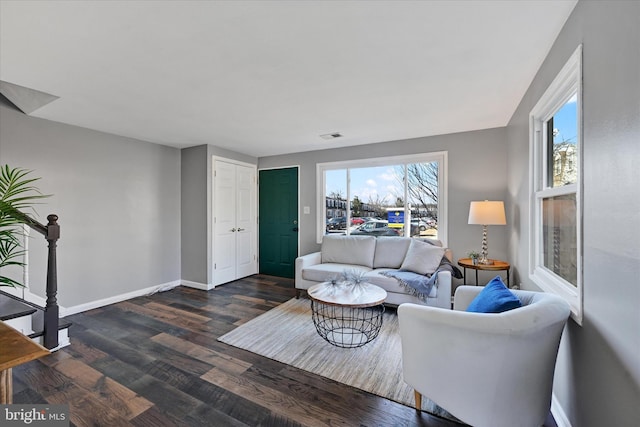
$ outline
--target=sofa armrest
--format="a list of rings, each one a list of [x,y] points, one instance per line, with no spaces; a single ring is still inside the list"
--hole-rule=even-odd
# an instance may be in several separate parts
[[[296,270],[299,266],[301,269],[308,266],[320,264],[322,260],[321,256],[321,252],[315,252],[306,255],[300,256],[296,258]]]
[[[316,284],[316,282],[307,281],[302,278],[302,270],[309,266],[320,264],[322,260],[321,256],[321,252],[315,252],[309,254],[297,257],[295,261],[295,285],[296,289],[307,289],[314,284]]]
[[[452,277],[450,271],[442,271],[438,273],[438,279],[437,297],[434,299],[429,298],[429,302],[428,305],[449,309],[451,308],[452,282]]]

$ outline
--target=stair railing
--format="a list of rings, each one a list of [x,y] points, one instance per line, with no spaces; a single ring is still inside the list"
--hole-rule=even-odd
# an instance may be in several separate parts
[[[47,215],[48,224],[44,225],[30,217],[25,215],[23,218],[26,225],[43,235],[48,243],[48,255],[46,285],[46,302],[44,316],[43,346],[48,349],[52,349],[58,347],[59,307],[57,301],[57,259],[56,254],[57,242],[60,237],[60,227],[58,223],[58,216],[54,214]]]

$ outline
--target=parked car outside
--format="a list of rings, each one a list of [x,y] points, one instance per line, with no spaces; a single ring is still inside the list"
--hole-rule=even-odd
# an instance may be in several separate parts
[[[388,221],[378,220],[372,220],[364,223],[355,229],[351,231],[350,235],[362,235],[385,236],[398,236],[398,230],[388,227]]]
[[[366,220],[360,217],[353,217],[351,220],[351,225],[360,225],[364,223],[365,221]]]
[[[436,228],[437,224],[436,221],[431,218],[420,218],[416,219],[411,219],[411,231],[410,236],[420,236],[429,229]]]
[[[428,224],[424,221],[421,219],[412,219],[411,221],[412,231],[414,227],[416,227],[420,230],[418,231],[426,231],[428,227]]]
[[[430,217],[426,217],[428,218],[423,218],[423,221],[425,221],[429,228],[435,228],[437,225],[437,221],[434,219]]]
[[[346,218],[344,217],[335,217],[330,219],[329,219],[326,226],[326,231],[329,232],[331,231],[346,230]]]

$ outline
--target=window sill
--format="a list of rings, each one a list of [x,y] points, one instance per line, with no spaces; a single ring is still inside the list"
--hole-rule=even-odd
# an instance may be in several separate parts
[[[569,304],[571,312],[571,317],[578,325],[582,325],[583,310],[582,309],[582,298],[576,287],[565,281],[558,276],[547,269],[542,267],[537,267],[529,277],[535,284],[545,292],[557,295],[563,299]]]

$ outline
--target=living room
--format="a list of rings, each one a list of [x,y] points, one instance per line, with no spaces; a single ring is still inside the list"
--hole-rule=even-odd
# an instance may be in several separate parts
[[[300,188],[300,255],[318,250],[317,223],[316,164],[324,162],[448,151],[448,244],[457,259],[479,246],[480,228],[467,223],[470,200],[505,200],[507,226],[490,228],[491,255],[511,262],[515,281],[522,289],[537,289],[529,277],[529,224],[529,114],[576,48],[582,43],[583,125],[582,325],[570,320],[565,330],[557,362],[554,395],[558,426],[640,425],[640,363],[638,359],[640,283],[639,172],[635,166],[640,156],[638,141],[640,121],[640,53],[638,48],[640,11],[637,1],[578,1],[516,100],[506,124],[489,128],[468,129],[427,136],[420,135],[341,147],[339,140],[329,147],[302,151],[295,148],[272,155],[252,155],[231,149],[236,141],[191,141],[190,147],[182,149],[151,142],[123,130],[119,135],[97,130],[86,122],[82,108],[76,109],[66,123],[24,114],[3,96],[0,100],[0,163],[26,167],[42,178],[37,184],[43,193],[54,195],[36,209],[42,217],[53,211],[61,217],[62,237],[59,244],[60,304],[72,314],[185,281],[204,284],[211,282],[208,239],[211,157],[216,156],[255,165],[261,170],[298,166]],[[2,1],[2,80],[44,91],[33,75],[12,76],[6,40],[26,39],[24,49],[28,58],[29,31],[8,26],[12,18]],[[33,293],[43,295],[44,271],[46,247],[31,244],[29,283]],[[56,57],[37,57],[33,72],[36,76],[55,64],[74,77],[74,64],[56,64]],[[482,110],[495,99],[477,99],[474,105],[442,104],[442,108],[458,110],[461,118],[471,110]],[[94,72],[104,73],[105,81],[117,81],[118,69],[128,64],[121,64]],[[155,89],[156,102],[170,104],[161,87]],[[83,52],[87,59],[109,51],[98,49],[94,52]],[[145,111],[140,111],[131,120],[145,120]],[[341,131],[346,129],[327,128],[315,133]],[[173,80],[166,85],[189,85]]]

